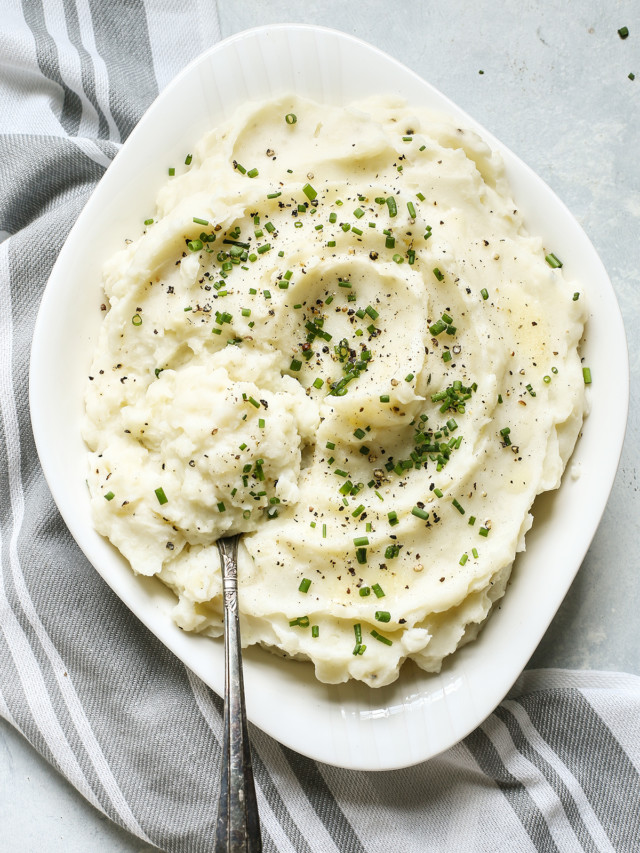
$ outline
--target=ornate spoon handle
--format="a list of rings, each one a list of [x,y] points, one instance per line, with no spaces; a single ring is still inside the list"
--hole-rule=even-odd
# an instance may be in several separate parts
[[[262,845],[245,709],[238,607],[237,564],[238,535],[218,540],[223,582],[225,657],[225,692],[224,737],[219,805],[216,830],[215,853],[261,853]]]

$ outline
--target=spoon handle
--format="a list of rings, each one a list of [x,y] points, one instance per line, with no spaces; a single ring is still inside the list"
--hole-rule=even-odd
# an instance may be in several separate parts
[[[218,540],[223,583],[225,655],[225,690],[224,735],[219,805],[216,829],[215,853],[261,853],[262,845],[245,708],[238,606],[237,565],[238,535]]]

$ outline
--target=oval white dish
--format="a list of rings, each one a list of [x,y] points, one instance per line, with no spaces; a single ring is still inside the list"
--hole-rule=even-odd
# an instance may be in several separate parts
[[[416,74],[373,47],[337,31],[302,25],[280,25],[241,32],[209,49],[174,80],[148,110],[101,181],[72,230],[51,273],[35,326],[30,373],[30,399],[33,429],[43,470],[62,516],[82,550],[113,590],[155,635],[216,692],[223,693],[223,643],[180,631],[170,619],[175,597],[156,579],[135,577],[126,561],[93,529],[86,486],[86,450],[80,434],[83,390],[101,317],[101,268],[106,259],[141,230],[170,164],[181,162],[188,148],[244,100],[265,98],[289,91],[324,102],[344,103],[373,94],[398,94],[413,103],[449,112],[502,153],[517,202],[530,232],[538,234],[560,251],[568,277],[579,282],[596,323],[589,324],[582,353],[595,381],[589,390],[591,411],[559,491],[539,497],[534,507],[535,523],[527,538],[527,551],[518,556],[508,591],[476,641],[456,653],[437,677],[408,664],[395,684],[375,690],[356,682],[332,687],[316,682],[311,665],[283,660],[259,648],[245,651],[245,681],[248,717],[268,734],[297,751],[328,764],[363,770],[383,770],[408,766],[427,759],[457,743],[486,718],[506,694],[538,644],[570,586],[600,521],[614,478],[624,438],[628,400],[628,360],[622,319],[609,279],[593,247],[573,217],[541,179],[476,122]]]

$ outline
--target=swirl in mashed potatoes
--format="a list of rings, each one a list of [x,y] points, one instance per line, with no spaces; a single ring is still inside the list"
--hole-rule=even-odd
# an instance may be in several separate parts
[[[221,579],[216,539],[243,531],[238,564],[243,642],[312,661],[319,680],[338,683],[354,677],[376,687],[394,681],[405,658],[434,673],[457,647],[473,637],[506,586],[515,554],[523,548],[535,495],[557,487],[582,425],[585,389],[578,349],[584,323],[584,304],[564,278],[552,249],[527,233],[510,193],[500,158],[475,134],[442,117],[384,98],[344,108],[287,97],[246,105],[204,138],[160,191],[153,223],[109,262],[103,279],[108,305],[88,383],[84,435],[91,452],[89,482],[96,528],[120,550],[137,574],[159,576],[177,595],[174,617],[180,627],[217,636],[222,632]]]

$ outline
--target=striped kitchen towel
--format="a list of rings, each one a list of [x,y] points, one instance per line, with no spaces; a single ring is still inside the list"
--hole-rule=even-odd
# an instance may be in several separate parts
[[[0,43],[0,713],[99,810],[146,842],[167,851],[207,851],[212,848],[219,772],[222,703],[131,615],[82,556],[56,511],[39,466],[29,423],[27,381],[30,343],[37,309],[50,270],[70,227],[122,143],[160,89],[189,61],[220,37],[215,3],[195,0],[4,0]],[[391,851],[629,851],[640,850],[640,678],[627,675],[557,671],[525,671],[507,700],[464,742],[429,762],[401,771],[374,773],[343,771],[303,758],[253,728],[256,779],[265,850],[292,853],[387,853]]]

